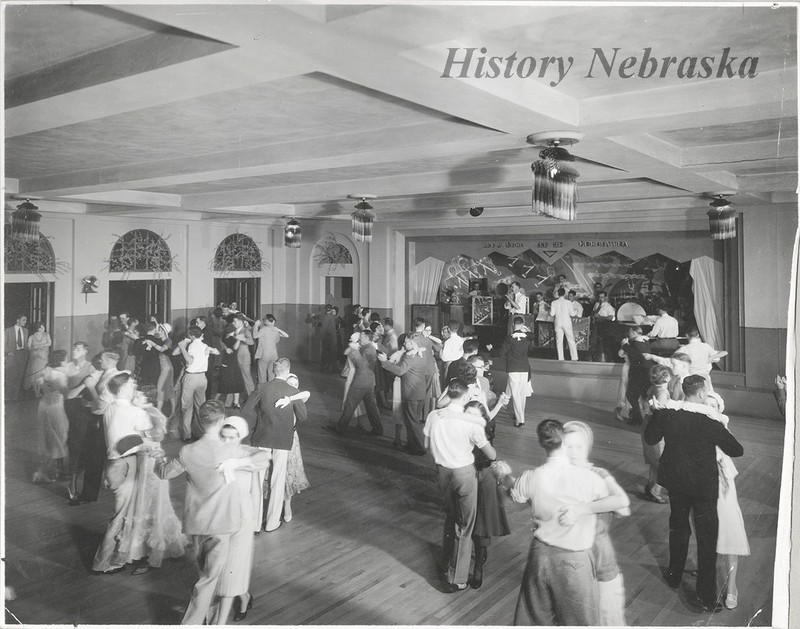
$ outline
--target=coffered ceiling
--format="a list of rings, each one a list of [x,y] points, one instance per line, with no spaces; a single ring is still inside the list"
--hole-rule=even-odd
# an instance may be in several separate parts
[[[5,140],[6,210],[29,196],[45,211],[175,219],[274,223],[289,212],[301,217],[349,220],[352,193],[375,193],[378,219],[400,227],[439,228],[462,224],[469,206],[486,207],[484,214],[468,224],[547,225],[530,212],[531,163],[538,155],[525,136],[542,130],[577,129],[586,135],[572,150],[580,173],[579,220],[638,220],[667,215],[705,214],[710,192],[734,192],[733,203],[747,211],[769,203],[797,202],[797,88],[796,7],[704,6],[365,5],[292,5],[5,5]],[[683,59],[714,57],[709,79],[681,77],[678,70]],[[479,57],[495,57],[502,72],[514,52],[517,57],[497,78],[474,78]],[[458,77],[465,64],[445,68],[450,48],[458,61],[474,48],[467,78]],[[629,77],[621,78],[620,65],[630,56]],[[718,63],[726,53],[729,59],[732,76]]]

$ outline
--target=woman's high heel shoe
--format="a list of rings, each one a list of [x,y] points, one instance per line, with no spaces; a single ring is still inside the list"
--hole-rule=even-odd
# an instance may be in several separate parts
[[[233,621],[236,622],[242,621],[246,619],[248,611],[253,608],[253,603],[254,599],[252,595],[249,595],[249,600],[246,607],[243,612],[242,610],[235,612],[233,617]]]

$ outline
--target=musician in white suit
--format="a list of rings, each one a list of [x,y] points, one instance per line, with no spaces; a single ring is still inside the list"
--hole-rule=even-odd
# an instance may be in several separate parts
[[[523,290],[519,282],[513,281],[510,286],[511,291],[506,297],[505,309],[508,310],[509,327],[509,331],[513,331],[513,320],[515,316],[521,316],[527,313],[528,307],[528,299]]]
[[[572,324],[572,316],[573,310],[572,303],[565,298],[565,288],[558,288],[558,298],[551,303],[550,310],[551,314],[554,318],[554,323],[558,360],[564,361],[564,354],[563,341],[566,336],[570,351],[570,356],[572,361],[578,361],[578,355],[577,346],[574,338]]]

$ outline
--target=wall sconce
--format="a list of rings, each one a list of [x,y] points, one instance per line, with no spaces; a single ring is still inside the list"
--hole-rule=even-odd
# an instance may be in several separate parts
[[[85,297],[85,302],[88,302],[88,294],[98,293],[98,287],[96,284],[98,280],[96,276],[87,276],[82,279],[82,288],[81,292]]]

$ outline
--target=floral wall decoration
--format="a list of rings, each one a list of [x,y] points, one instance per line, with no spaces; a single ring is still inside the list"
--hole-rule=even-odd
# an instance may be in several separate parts
[[[326,266],[332,268],[341,265],[353,264],[352,256],[348,248],[344,245],[338,242],[334,234],[328,233],[315,245],[313,259],[319,268]]]
[[[145,271],[151,271],[159,275],[165,272],[170,272],[176,268],[176,255],[172,255],[165,238],[149,230],[143,229],[136,229],[128,232],[121,236],[116,235],[117,239],[112,248],[110,257],[106,262],[110,272],[121,272],[125,276],[132,272]]]
[[[225,273],[236,271],[244,271],[253,274],[258,274],[270,268],[270,264],[263,258],[262,251],[251,237],[245,234],[236,233],[228,236],[218,245],[210,267],[215,271]]]
[[[48,237],[40,234],[38,240],[31,242],[12,237],[10,225],[5,225],[4,252],[4,272],[9,273],[30,273],[40,276],[45,273],[56,274],[70,270],[69,264],[56,258]]]

